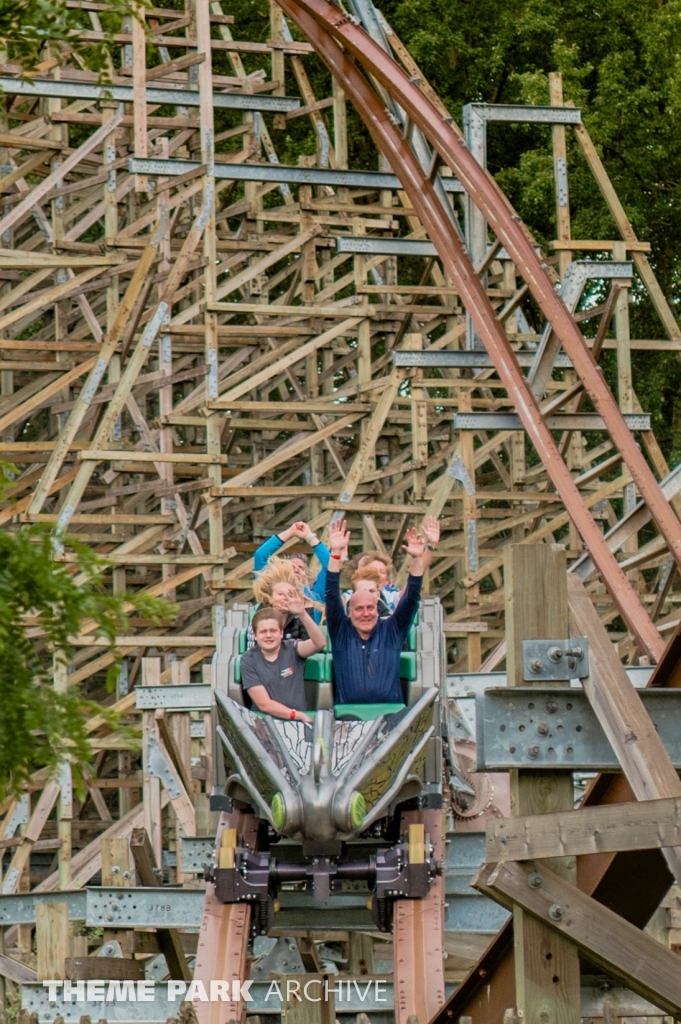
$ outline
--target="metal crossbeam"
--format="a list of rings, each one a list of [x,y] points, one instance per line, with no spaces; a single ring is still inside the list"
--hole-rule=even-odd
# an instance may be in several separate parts
[[[454,428],[460,430],[524,430],[523,422],[517,413],[459,413],[454,415]],[[606,427],[602,418],[596,414],[584,413],[549,414],[545,418],[546,426],[551,430],[605,431]],[[650,414],[626,414],[622,417],[630,430],[650,431]]]
[[[209,710],[213,703],[211,686],[206,684],[180,684],[171,686],[136,686],[136,708],[142,710],[149,710],[159,708],[174,710]]]
[[[481,693],[488,689],[506,686],[506,672],[492,672],[490,673],[459,673],[447,675],[447,691],[449,699],[472,699],[476,694]],[[645,688],[654,670],[653,666],[624,666],[630,680],[637,689]]]
[[[73,891],[42,893],[29,892],[0,896],[0,926],[20,924],[36,924],[36,904],[41,903],[68,903],[69,909],[69,919],[75,921],[86,920],[86,890],[81,890]]]
[[[464,117],[468,110],[486,122],[536,123],[547,124],[581,124],[581,110],[577,108],[542,106],[532,106],[512,104],[507,105],[502,104],[469,103],[464,108]]]
[[[316,167],[304,168],[278,164],[237,164],[216,162],[214,175],[218,179],[267,183],[323,185],[378,189],[397,189],[401,187],[397,176],[389,173],[351,170],[340,170]],[[130,158],[128,166],[131,173],[151,175],[178,176],[199,168],[201,162],[188,160]],[[447,192],[463,192],[463,188],[458,180],[451,178],[442,178],[443,186]]]
[[[620,764],[584,692],[579,688],[563,688],[547,689],[535,686],[509,689],[489,689],[476,697],[477,770],[500,771],[518,768],[528,768],[591,771],[614,771],[620,769]],[[681,768],[681,691],[669,689],[644,689],[638,693],[676,769]]]
[[[494,366],[492,359],[485,351],[473,351],[460,350],[456,351],[401,351],[393,353],[393,365],[402,368],[416,367],[421,368],[485,368]],[[531,366],[535,356],[534,352],[520,352],[515,353],[519,366]],[[561,368],[569,368],[573,365],[564,353],[560,353],[556,361],[555,365]]]
[[[24,80],[0,76],[0,88],[5,94],[24,96],[30,98],[60,98],[73,100],[114,101],[132,103],[134,98],[134,87],[117,85],[103,86],[88,83],[61,81]],[[215,108],[270,112],[288,112],[301,106],[301,99],[294,97],[280,97],[257,94],[226,93],[214,92],[212,101]],[[146,99],[149,104],[200,107],[200,94],[198,90],[147,87]],[[21,141],[18,137],[18,149]]]

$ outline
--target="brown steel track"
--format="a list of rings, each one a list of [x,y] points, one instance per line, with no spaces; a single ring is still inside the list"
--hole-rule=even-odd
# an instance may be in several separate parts
[[[424,1024],[440,1010],[445,1001],[443,956],[444,952],[444,878],[438,875],[427,897],[419,900],[400,900],[395,903],[393,922],[393,969],[395,1024],[408,1024],[409,1018],[415,1017]],[[435,860],[444,860],[443,845],[443,816],[441,810],[428,810],[421,812],[407,812],[401,816],[402,827],[415,823],[423,823],[433,845]]]
[[[232,981],[246,981],[246,967],[251,908],[243,904],[224,904],[217,900],[212,883],[208,883],[199,935],[194,980],[203,982],[206,992],[210,997],[210,984],[214,979],[228,981],[231,990]],[[241,1000],[225,1002],[218,1000],[206,1002],[196,999],[194,1005],[199,1024],[223,1024],[227,1021],[240,1021],[244,1008]],[[220,849],[221,834],[224,828],[235,828],[249,846],[253,846],[257,829],[255,816],[236,812],[230,815],[222,814],[217,832],[217,849]]]
[[[441,114],[403,69],[344,12],[325,0],[282,0],[281,6],[310,41],[352,100],[377,144],[398,177],[437,251],[494,363],[525,428],[634,638],[657,661],[663,653],[664,642],[609,548],[574,483],[543,418],[538,402],[519,366],[509,342],[451,220],[446,216],[433,186],[378,94],[356,65],[361,64],[409,116],[455,173],[509,252],[576,369],[609,432],[677,563],[681,563],[681,527],[631,434],[578,327],[556,292],[517,215],[490,175],[477,163],[458,131]]]

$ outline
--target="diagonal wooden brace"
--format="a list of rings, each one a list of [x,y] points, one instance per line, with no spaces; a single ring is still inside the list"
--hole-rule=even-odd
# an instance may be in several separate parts
[[[573,942],[588,960],[621,982],[628,988],[654,1003],[666,1013],[678,1017],[681,1013],[681,973],[678,956],[625,920],[543,866],[531,861],[523,863],[509,861],[498,864],[485,864],[471,883],[475,888],[506,906],[519,906]]]

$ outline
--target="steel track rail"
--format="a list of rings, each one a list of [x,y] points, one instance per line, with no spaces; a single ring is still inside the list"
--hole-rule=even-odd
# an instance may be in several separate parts
[[[426,1024],[441,1009],[445,1000],[444,973],[444,878],[438,875],[427,897],[417,900],[398,900],[394,908],[393,927],[393,971],[395,1010],[395,1024],[408,1024],[410,1017]],[[435,859],[444,861],[441,810],[428,810],[421,812],[406,812],[401,816],[402,827],[415,823],[422,823],[433,844]]]
[[[282,0],[281,6],[309,40],[350,97],[376,143],[397,174],[472,319],[536,449],[634,639],[658,661],[666,645],[609,548],[564,463],[504,331],[450,219],[445,214],[433,186],[385,106],[351,58],[350,53],[395,98],[461,180],[509,252],[568,354],[595,404],[677,562],[681,562],[681,527],[639,450],[574,321],[555,291],[514,211],[487,172],[475,160],[462,139],[398,65],[367,34],[327,0]]]
[[[211,994],[211,982],[215,980],[227,981],[232,995],[232,982],[237,981],[241,984],[246,978],[246,966],[251,908],[243,904],[223,904],[216,898],[213,885],[208,882],[199,936],[194,975],[194,981],[201,981],[209,998]],[[200,1024],[222,1024],[226,1021],[238,1021],[242,1019],[243,1004],[241,999],[224,1002],[217,1000],[203,1001],[195,998],[193,1005]],[[248,846],[252,845],[257,826],[255,816],[237,812],[231,815],[222,814],[217,832],[217,847],[219,851],[221,834],[224,828],[236,828],[239,834],[243,834]]]

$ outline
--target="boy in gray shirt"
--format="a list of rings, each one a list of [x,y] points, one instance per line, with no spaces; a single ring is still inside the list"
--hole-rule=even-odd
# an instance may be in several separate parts
[[[242,687],[259,711],[279,718],[307,722],[311,722],[311,718],[305,714],[306,706],[304,682],[304,660],[325,647],[326,639],[320,628],[305,610],[302,597],[297,593],[289,599],[288,612],[298,616],[308,632],[309,640],[283,640],[283,619],[287,613],[275,608],[261,608],[254,616],[251,624],[257,646],[247,651],[241,658],[241,671]]]

